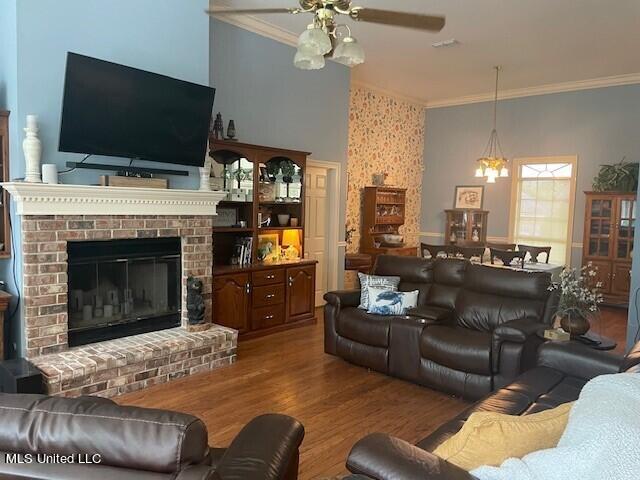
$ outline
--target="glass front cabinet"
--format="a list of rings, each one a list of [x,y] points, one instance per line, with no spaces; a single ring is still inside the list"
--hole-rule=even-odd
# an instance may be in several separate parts
[[[487,232],[488,211],[471,209],[451,209],[445,211],[446,218],[445,241],[446,243],[464,246],[477,245],[486,244]]]
[[[583,266],[590,262],[598,269],[597,279],[602,283],[602,291],[606,303],[627,305],[630,289],[630,276],[634,245],[635,221],[637,213],[637,204],[636,195],[632,193],[606,192],[586,192],[585,221],[585,229],[583,245]]]

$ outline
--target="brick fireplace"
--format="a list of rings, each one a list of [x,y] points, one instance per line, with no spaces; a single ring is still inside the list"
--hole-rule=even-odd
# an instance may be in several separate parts
[[[9,191],[21,217],[22,257],[23,336],[25,356],[43,371],[48,393],[66,395],[91,394],[111,396],[194,373],[208,370],[235,361],[237,332],[211,323],[212,301],[212,236],[213,216],[221,194],[214,192],[14,183],[2,185]],[[88,242],[97,248],[104,242],[125,239],[155,239],[159,238],[179,239],[181,266],[181,326],[173,328],[69,348],[68,339],[69,327],[68,242]],[[206,312],[204,325],[188,326],[186,296],[186,280],[190,275],[202,279]]]

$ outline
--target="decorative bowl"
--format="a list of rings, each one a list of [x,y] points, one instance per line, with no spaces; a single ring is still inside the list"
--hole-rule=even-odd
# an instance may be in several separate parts
[[[396,247],[404,245],[404,240],[402,235],[392,234],[384,234],[378,237],[381,242],[383,246],[387,246]]]

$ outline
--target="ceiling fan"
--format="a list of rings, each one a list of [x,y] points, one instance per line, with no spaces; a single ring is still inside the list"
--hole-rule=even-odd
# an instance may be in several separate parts
[[[337,62],[350,66],[361,64],[365,59],[364,51],[352,35],[348,25],[336,23],[341,15],[348,16],[352,20],[421,30],[438,32],[445,26],[445,17],[352,6],[352,0],[299,0],[299,7],[287,8],[269,8],[235,9],[223,6],[213,7],[206,12],[210,15],[221,14],[278,14],[285,13],[296,14],[309,13],[313,15],[313,20],[299,37],[297,53],[294,58],[294,65],[298,68],[306,70],[314,70],[323,68],[325,64],[325,56],[330,56]]]

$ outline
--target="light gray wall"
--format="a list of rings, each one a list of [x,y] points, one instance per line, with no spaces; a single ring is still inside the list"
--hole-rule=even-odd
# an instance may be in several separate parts
[[[340,225],[340,239],[344,238],[346,199],[346,173],[348,138],[350,69],[329,60],[324,69],[317,71],[302,71],[295,68],[292,62],[295,51],[293,47],[274,41],[212,18],[210,33],[211,49],[210,73],[211,85],[216,88],[215,112],[221,112],[226,126],[230,119],[234,119],[239,140],[244,142],[313,152],[309,158],[340,163],[342,167],[342,181],[339,205],[341,206],[340,219],[331,219]],[[339,261],[341,270],[344,265],[342,247]]]
[[[634,255],[632,266],[631,290],[629,302],[628,322],[627,331],[627,347],[630,348],[634,344],[640,340],[640,255]],[[640,220],[636,218],[634,241],[635,246],[640,245]],[[640,186],[639,184],[638,196],[640,199]]]
[[[640,84],[520,98],[500,101],[498,108],[498,129],[504,152],[508,158],[536,156],[578,155],[577,193],[573,231],[573,243],[582,243],[585,200],[582,191],[591,190],[591,183],[601,164],[617,162],[624,156],[630,161],[640,161]],[[444,232],[444,209],[453,207],[454,186],[484,184],[474,177],[476,159],[481,155],[489,136],[492,118],[492,102],[428,109],[426,115],[425,166],[423,178],[421,232]],[[486,185],[484,207],[489,210],[488,235],[495,237],[508,237],[511,179],[498,179],[495,185]],[[580,248],[572,248],[572,265],[580,265],[582,252]],[[422,238],[426,242],[434,238]]]

